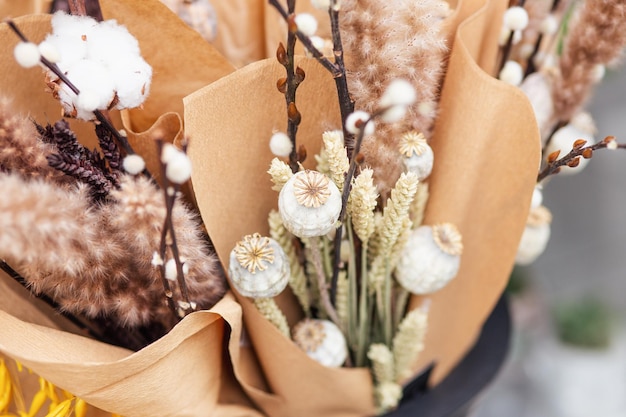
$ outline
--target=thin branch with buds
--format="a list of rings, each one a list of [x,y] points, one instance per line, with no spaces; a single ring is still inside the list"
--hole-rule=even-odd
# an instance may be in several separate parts
[[[179,250],[177,243],[173,220],[173,208],[180,189],[180,184],[175,184],[168,179],[166,173],[166,164],[161,161],[161,176],[163,183],[163,188],[166,210],[166,215],[162,230],[159,252],[161,263],[159,266],[165,294],[169,308],[173,311],[176,317],[184,316],[194,311],[190,300]],[[176,265],[176,270],[177,280],[182,300],[182,305],[176,306],[173,299],[174,295],[166,275],[166,268],[167,252],[168,248]],[[162,139],[156,139],[159,155],[163,154],[164,143]],[[186,145],[182,150],[186,153]],[[182,314],[179,314],[179,310],[182,310]]]
[[[582,158],[588,159],[592,157],[594,151],[601,149],[626,149],[626,144],[617,143],[614,136],[607,136],[604,140],[593,145],[585,146],[586,141],[581,139],[575,141],[572,150],[567,154],[561,158],[558,158],[560,151],[555,151],[548,156],[548,163],[540,172],[537,178],[537,182],[540,182],[550,175],[557,174],[563,166],[575,167],[579,165],[581,157]]]

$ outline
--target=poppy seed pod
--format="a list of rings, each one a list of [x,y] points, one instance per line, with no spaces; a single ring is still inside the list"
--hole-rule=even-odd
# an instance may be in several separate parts
[[[333,230],[338,219],[342,207],[341,194],[336,185],[326,176],[319,172],[306,170],[294,174],[284,185],[279,195],[279,212],[285,227],[293,234],[301,238],[305,238],[325,235]]]
[[[253,298],[266,298],[273,297],[282,292],[289,282],[290,272],[289,262],[283,250],[277,242],[270,238],[261,236],[258,234],[248,235],[239,241],[231,252],[229,271],[232,284],[241,295]]]
[[[442,288],[447,284],[457,275],[460,264],[460,257],[463,249],[461,235],[456,227],[448,222],[431,226],[425,225],[414,230],[408,240],[396,269],[396,278],[402,287],[414,294],[429,294]]]
[[[297,324],[293,330],[293,341],[310,357],[321,364],[328,367],[340,367],[346,360],[348,353],[346,340],[342,332],[335,324],[328,320],[312,319],[305,319]]]

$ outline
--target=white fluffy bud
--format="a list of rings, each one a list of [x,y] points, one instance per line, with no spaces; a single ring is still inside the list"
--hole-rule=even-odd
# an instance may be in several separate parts
[[[522,30],[526,28],[528,24],[529,20],[528,14],[524,8],[519,6],[514,6],[505,11],[503,19],[503,23],[506,28],[512,31]]]
[[[170,159],[167,163],[165,172],[167,179],[173,183],[178,184],[182,184],[190,178],[192,169],[191,162],[187,155],[185,153],[178,151],[178,153]]]
[[[314,35],[317,30],[318,23],[314,16],[308,13],[301,13],[296,15],[294,20],[297,26],[299,31],[300,31],[305,35],[310,37]]]
[[[272,135],[269,145],[271,152],[276,156],[281,157],[285,157],[289,156],[293,149],[293,145],[288,135],[282,132],[277,132]]]
[[[143,158],[137,154],[131,154],[126,156],[123,160],[123,167],[125,171],[132,175],[136,175],[142,172],[145,168],[145,162]]]
[[[347,131],[355,135],[359,133],[362,127],[362,123],[364,123],[370,119],[370,114],[364,111],[358,110],[347,116],[345,124]],[[375,131],[375,125],[373,121],[369,121],[365,127],[365,135],[372,135]],[[361,126],[357,126],[358,123]]]
[[[30,68],[35,66],[39,63],[40,59],[40,53],[38,48],[36,44],[29,42],[20,42],[15,46],[14,51],[14,56],[16,60],[19,65],[25,68]]]
[[[524,73],[522,68],[520,64],[514,61],[510,60],[505,63],[505,64],[499,74],[499,79],[507,83],[515,86],[519,86],[522,82]]]

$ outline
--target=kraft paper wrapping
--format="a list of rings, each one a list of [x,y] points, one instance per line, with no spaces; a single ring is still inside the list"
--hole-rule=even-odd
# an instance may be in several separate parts
[[[488,22],[499,21],[506,6],[501,2],[471,2],[464,2],[450,24],[453,28],[462,18],[450,61],[450,68],[442,94],[442,106],[433,143],[437,163],[430,180],[431,194],[426,220],[430,224],[443,221],[456,223],[462,232],[466,249],[459,276],[449,288],[432,297],[431,317],[426,349],[415,369],[433,362],[437,363],[432,382],[440,381],[471,346],[506,284],[527,215],[536,174],[539,149],[538,130],[530,107],[521,92],[488,76],[495,64],[497,31]],[[282,76],[282,68],[270,61],[251,65],[187,98],[185,102],[185,122],[192,141],[190,155],[196,168],[192,178],[200,211],[222,261],[227,265],[229,251],[244,234],[267,231],[266,214],[277,202],[266,171],[272,157],[266,145],[273,127],[284,125],[284,101],[274,90],[274,81]],[[269,385],[276,396],[291,399],[318,389],[319,382],[304,370],[310,361],[306,358],[292,364],[293,374],[308,376],[284,385],[279,381],[290,380],[279,357],[297,352],[295,345],[282,344],[279,356],[273,354],[283,340],[268,325],[262,332],[258,312],[242,297],[237,297],[244,310],[244,320]],[[336,113],[336,108],[322,107],[317,114],[308,99],[324,102],[334,91],[330,77],[313,78],[307,64],[307,78],[298,91],[302,115],[322,123],[322,130],[338,127],[327,123]],[[314,415],[358,415],[362,410],[342,411],[338,407],[330,414],[318,398],[348,404],[343,390],[331,396],[312,396],[307,409],[298,401],[265,405],[252,391],[247,392],[270,416],[296,415],[305,408]],[[320,145],[320,125],[309,128],[303,125],[299,139],[310,153]],[[292,301],[284,293],[278,300],[293,325]],[[344,382],[354,393],[371,391],[369,379],[355,384]],[[317,87],[311,93],[303,88],[310,83]],[[412,307],[422,301],[416,296]],[[245,390],[248,384],[240,378]]]
[[[538,168],[539,148],[539,131],[531,109],[524,95],[516,88],[507,85],[488,75],[494,69],[497,47],[498,27],[491,22],[500,21],[507,4],[491,1],[462,23],[458,29],[441,98],[440,110],[431,144],[435,155],[435,164],[430,180],[431,194],[425,216],[425,223],[452,222],[458,226],[463,236],[464,251],[458,276],[445,288],[429,297],[432,301],[425,350],[419,359],[418,369],[432,361],[436,363],[431,382],[436,384],[452,369],[474,342],[484,322],[504,289],[513,265],[518,243],[523,231]],[[413,297],[411,308],[420,304],[421,297]]]
[[[205,415],[254,416],[250,400],[267,416],[321,415],[338,416],[363,416],[373,414],[369,373],[362,369],[325,369],[313,362],[265,321],[250,302],[240,297],[237,304],[230,294],[210,311],[191,314],[166,336],[136,354],[61,331],[26,323],[15,317],[31,300],[8,297],[14,304],[9,313],[0,313],[0,352],[20,361],[59,386],[100,407],[129,417],[146,415],[199,416]],[[430,325],[425,351],[415,369],[435,360],[434,382],[445,376],[472,344],[504,286],[526,218],[539,158],[538,130],[524,95],[488,76],[495,64],[496,25],[505,6],[502,1],[462,0],[448,24],[454,44],[441,100],[441,110],[432,144],[437,157],[431,180],[431,197],[426,215],[426,222],[450,221],[459,225],[464,237],[465,251],[459,276],[450,286],[432,297]],[[183,64],[153,83],[152,102],[142,109],[122,114],[127,130],[139,136],[163,123],[172,141],[180,134],[181,97],[210,82],[216,81],[185,98],[184,123],[191,140],[190,153],[194,166],[193,182],[201,212],[221,259],[227,262],[231,247],[246,233],[267,231],[266,215],[278,200],[266,172],[271,158],[267,144],[273,129],[285,130],[284,98],[275,90],[276,79],[282,76],[282,68],[272,60],[256,62],[233,73],[233,67],[190,35],[185,42],[171,49],[166,48],[179,37],[163,27],[174,23],[164,19],[157,31],[145,24],[142,33],[134,29],[140,19],[130,19],[140,9],[147,17],[154,2],[128,2],[121,0],[102,0],[105,17],[116,17],[138,37],[146,58],[152,65],[155,56],[166,53],[156,77],[197,47],[207,68],[206,74],[198,67],[184,74],[189,84],[175,74],[193,63]],[[316,62],[300,60],[308,76],[298,91],[298,104],[303,116],[299,139],[310,154],[305,166],[311,166],[314,154],[319,150],[322,131],[339,127],[336,93],[331,78]],[[3,94],[13,94],[21,107],[41,120],[47,114],[58,114],[58,104],[32,86],[41,85],[40,73],[15,67],[11,59],[0,60]],[[50,29],[46,17],[27,17],[18,22],[37,41]],[[292,324],[300,317],[293,297],[288,292],[278,300]],[[0,28],[0,53],[10,57],[15,40],[3,24]],[[248,336],[242,339],[242,311]],[[266,11],[254,11],[250,17],[266,16]],[[160,92],[160,83],[172,83]]]

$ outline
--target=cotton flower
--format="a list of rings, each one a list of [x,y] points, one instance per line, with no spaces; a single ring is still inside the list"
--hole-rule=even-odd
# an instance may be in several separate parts
[[[113,20],[98,22],[88,16],[73,16],[58,12],[52,18],[53,31],[40,46],[41,53],[51,61],[55,62],[80,92],[89,88],[91,100],[86,101],[72,91],[52,72],[48,71],[47,75],[53,90],[63,106],[67,115],[83,119],[90,120],[94,118],[93,110],[104,110],[114,107],[118,109],[131,108],[140,106],[148,95],[153,69],[141,58],[138,41],[125,28]]]
[[[19,65],[25,68],[30,68],[36,66],[40,61],[40,53],[37,45],[31,42],[19,42],[14,49],[14,56]]]
[[[463,248],[459,231],[454,225],[446,223],[429,226],[422,226],[414,230],[409,238],[396,269],[396,278],[402,287],[414,294],[429,294],[442,288],[456,276],[460,265],[460,258]]]
[[[288,157],[293,149],[293,145],[288,135],[282,132],[276,132],[271,136],[269,145],[271,152],[275,155],[279,157]]]
[[[39,53],[46,59],[52,63],[58,63],[61,59],[61,55],[59,51],[56,46],[49,42],[43,40],[38,46]]]
[[[364,123],[370,119],[370,114],[366,112],[362,111],[356,111],[347,116],[345,123],[346,129],[349,132],[353,134],[358,134],[363,127],[361,124]],[[375,131],[375,125],[373,121],[369,121],[365,127],[365,135],[372,135]]]
[[[293,339],[297,346],[304,350],[308,356],[323,365],[329,367],[340,367],[345,361],[348,355],[347,344],[344,336],[340,329],[333,323],[327,320],[311,319],[305,319],[297,324],[293,330]]]
[[[145,163],[144,159],[140,156],[136,154],[130,154],[125,157],[122,163],[125,171],[132,175],[136,175],[142,172],[145,168]]]
[[[545,250],[550,237],[550,225],[552,218],[550,211],[544,205],[531,209],[526,225],[519,244],[515,260],[518,265],[528,265],[534,262]]]
[[[229,271],[232,284],[241,295],[254,298],[271,298],[282,292],[289,282],[290,270],[289,261],[279,244],[271,238],[254,234],[246,236],[236,244],[230,254],[230,262]]]
[[[294,174],[285,184],[280,192],[278,204],[281,217],[286,228],[295,235],[302,238],[326,235],[334,229],[342,207],[341,194],[336,185],[326,176],[316,171],[305,170]]]
[[[295,16],[295,22],[300,32],[307,36],[313,36],[317,30],[318,23],[314,16],[308,13],[300,13]]]

